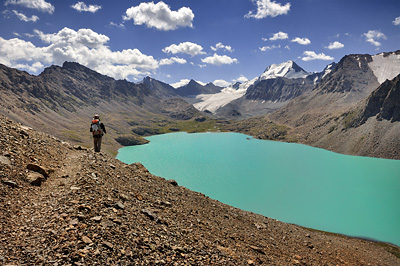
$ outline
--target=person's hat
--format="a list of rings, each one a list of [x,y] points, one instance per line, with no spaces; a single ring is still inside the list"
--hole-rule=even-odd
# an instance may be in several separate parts
[[[92,117],[95,119],[99,119],[99,115],[97,114],[96,114]]]

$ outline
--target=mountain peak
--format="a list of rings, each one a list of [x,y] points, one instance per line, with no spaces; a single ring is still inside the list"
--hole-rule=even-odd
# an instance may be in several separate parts
[[[304,78],[310,74],[303,69],[299,66],[293,61],[290,60],[280,64],[273,64],[268,67],[260,77],[260,80],[272,79],[280,77],[284,77],[290,79]]]

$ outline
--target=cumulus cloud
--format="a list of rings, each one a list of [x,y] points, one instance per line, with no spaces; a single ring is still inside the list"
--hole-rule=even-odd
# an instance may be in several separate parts
[[[217,80],[214,80],[212,83],[217,86],[222,87],[228,87],[231,83],[221,79]]]
[[[254,12],[252,11],[245,15],[246,18],[251,18],[262,19],[268,16],[273,17],[279,16],[280,15],[284,15],[288,13],[290,9],[291,5],[290,3],[283,5],[280,4],[270,0],[252,0],[253,4],[255,2],[257,6],[257,11],[254,15]]]
[[[328,56],[323,53],[317,54],[313,51],[305,51],[304,54],[305,55],[302,59],[303,61],[320,60],[327,60],[331,61],[335,59],[334,58],[330,56]]]
[[[311,44],[311,41],[307,38],[301,38],[297,37],[292,40],[291,41],[291,42],[295,42],[302,45],[307,45]]]
[[[269,40],[273,41],[277,40],[281,40],[288,39],[289,37],[287,33],[281,32],[280,32],[273,34],[273,37],[269,38]],[[263,39],[263,40],[267,40],[268,39]]]
[[[387,40],[386,39],[386,35],[381,32],[377,30],[369,30],[367,34],[366,32],[364,35],[366,37],[366,41],[371,43],[373,45],[377,47],[381,46],[381,43],[376,40],[381,39]]]
[[[203,59],[200,60],[204,63],[211,64],[219,66],[221,65],[228,64],[238,63],[238,61],[236,58],[232,58],[228,56],[224,55],[213,54],[215,55],[207,57]]]
[[[331,61],[334,59],[332,56],[326,55],[323,53],[317,54],[313,51],[306,51],[302,54],[306,55],[300,60],[307,61],[318,60],[322,60]]]
[[[161,1],[156,4],[153,2],[145,3],[141,3],[140,5],[132,7],[126,10],[126,15],[122,18],[125,20],[133,20],[135,25],[141,25],[145,24],[149,28],[153,27],[159,30],[167,31],[170,30],[174,30],[180,27],[193,27],[192,22],[194,18],[194,15],[191,9],[187,7],[183,7],[176,11],[172,11],[169,6],[162,1]]]
[[[274,49],[277,49],[281,47],[280,45],[271,45],[273,46],[268,46],[260,47],[259,49],[264,52],[267,51]]]
[[[182,64],[186,64],[187,62],[186,60],[181,58],[175,57],[170,57],[172,58],[168,58],[162,59],[160,60],[159,65],[170,65],[175,63]]]
[[[400,25],[400,15],[398,18],[397,16],[393,22],[393,24],[397,26],[398,25]]]
[[[27,22],[35,22],[39,20],[39,17],[34,15],[30,17],[30,18],[26,16],[26,15],[15,10],[13,10],[13,13],[21,20]]]
[[[51,4],[47,2],[44,0],[6,0],[5,5],[17,5],[22,6],[24,7],[38,10],[42,12],[53,14],[55,7]]]
[[[71,6],[74,9],[80,12],[89,12],[94,13],[101,9],[102,7],[98,5],[87,5],[83,2],[77,2],[76,4]]]
[[[36,71],[40,65],[38,63],[44,62],[49,64],[52,60],[48,57],[44,48],[36,47],[33,43],[29,42],[16,38],[11,39],[7,40],[1,37],[0,38],[0,63],[4,64],[11,67],[20,68],[32,71],[36,73]]]
[[[216,51],[220,49],[231,52],[233,52],[233,50],[231,46],[228,46],[224,45],[220,42],[218,43],[217,43],[215,47],[211,46],[210,48],[214,51]]]
[[[119,79],[148,75],[153,71],[159,67],[159,62],[152,57],[142,53],[137,49],[128,49],[120,51],[111,51],[107,44],[110,39],[106,36],[95,32],[90,29],[80,29],[77,31],[67,28],[65,28],[54,34],[46,34],[36,29],[35,34],[48,46],[38,47],[31,43],[17,38],[7,40],[0,37],[0,62],[11,67],[21,68],[36,73],[42,69],[44,65],[54,64],[59,65],[66,61],[74,61],[86,66],[102,74],[110,76]]]
[[[240,76],[240,77],[236,79],[233,80],[233,82],[238,82],[242,83],[248,81],[248,80],[245,76],[241,75]]]
[[[344,47],[345,46],[341,43],[337,41],[334,42],[329,44],[329,46],[324,47],[331,50],[337,49],[340,49]]]
[[[178,88],[186,85],[191,81],[188,79],[183,79],[178,82],[171,84],[170,85],[175,88]]]
[[[203,47],[197,44],[189,42],[184,42],[177,45],[175,44],[173,44],[161,50],[165,53],[170,53],[174,54],[181,53],[188,54],[192,56],[203,54],[205,54],[206,53],[202,51],[203,49]]]

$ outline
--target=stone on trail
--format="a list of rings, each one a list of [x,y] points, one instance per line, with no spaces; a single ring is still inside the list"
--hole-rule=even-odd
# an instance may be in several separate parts
[[[157,215],[154,211],[147,209],[142,209],[141,212],[147,216],[152,220],[158,220],[158,216]]]
[[[92,220],[96,222],[100,222],[102,220],[102,216],[97,216],[93,217],[89,220]]]
[[[5,156],[0,156],[0,163],[8,165],[11,165],[11,161]]]
[[[44,176],[40,173],[36,172],[32,172],[28,173],[26,178],[28,182],[32,185],[39,186],[46,180]]]
[[[113,244],[109,242],[105,241],[103,243],[105,247],[106,247],[111,250],[113,249]]]
[[[17,187],[17,183],[13,181],[9,180],[6,180],[2,181],[2,183],[13,188]]]
[[[91,244],[92,242],[92,241],[89,237],[85,236],[82,236],[82,241],[86,244]]]
[[[174,186],[178,186],[178,184],[176,180],[172,179],[168,180],[168,182]]]
[[[125,207],[121,202],[117,202],[115,205],[116,208],[119,209],[124,210],[125,208]]]
[[[31,163],[27,165],[27,169],[32,171],[37,172],[41,174],[45,177],[47,178],[49,175],[49,170],[43,167],[36,164],[31,164]]]

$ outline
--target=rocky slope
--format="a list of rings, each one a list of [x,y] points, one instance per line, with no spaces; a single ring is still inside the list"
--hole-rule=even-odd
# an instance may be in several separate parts
[[[121,142],[117,143],[116,139],[127,138],[133,139],[137,143],[141,141],[137,134],[131,133],[138,125],[151,128],[160,122],[179,119],[189,119],[194,118],[200,113],[181,100],[172,101],[170,97],[179,97],[171,86],[168,90],[164,85],[149,78],[138,84],[122,80],[117,80],[100,74],[76,63],[66,62],[62,67],[54,66],[47,68],[38,76],[32,76],[25,72],[0,65],[0,113],[34,128],[51,134],[89,147],[91,143],[91,138],[88,130],[92,116],[98,112],[106,126],[108,134],[104,141],[104,148],[111,152],[115,153]],[[177,103],[171,108],[172,102]]]
[[[321,138],[315,142],[322,147],[329,145],[330,148],[343,153],[358,154],[368,156],[373,156],[383,158],[400,159],[400,133],[400,75],[392,80],[388,80],[381,85],[365,100],[360,103],[350,110],[330,121],[324,126],[317,130],[322,133]]]
[[[273,78],[261,80],[248,88],[243,96],[216,110],[215,113],[218,116],[228,118],[246,118],[271,113],[286,105],[291,100],[313,90],[315,86],[313,79],[307,78],[302,78],[290,79],[283,77],[276,77]]]
[[[29,129],[6,118],[0,116],[0,232],[0,264],[5,265],[400,265],[399,248],[388,244],[382,244],[311,230],[233,208],[180,186],[176,182],[151,175],[141,164],[127,165],[104,154],[74,146],[49,135]]]
[[[400,138],[399,123],[390,123],[392,118],[386,119],[380,116],[375,117],[380,111],[376,110],[375,114],[364,115],[363,122],[369,119],[369,123],[350,128],[350,125],[357,114],[354,109],[360,110],[371,93],[380,86],[380,81],[385,77],[392,77],[394,72],[400,73],[399,51],[390,53],[372,56],[368,55],[353,55],[345,56],[329,74],[325,76],[314,90],[298,97],[279,110],[270,115],[270,119],[275,123],[287,125],[293,129],[289,133],[296,137],[300,142],[346,154],[381,157],[385,158],[400,159],[398,143]],[[398,101],[395,94],[391,93],[385,96],[384,100],[389,109],[398,108]],[[364,111],[368,113],[375,108],[382,109],[383,113],[387,107],[372,104],[381,93],[382,88],[374,92],[377,96],[371,96],[373,100]],[[381,62],[381,69],[376,66],[376,61]]]
[[[360,115],[356,119],[356,124],[360,125],[364,123],[371,117],[376,116],[377,120],[381,120],[385,119],[391,122],[399,122],[400,120],[400,73],[397,77],[392,80],[387,80],[370,95],[365,102],[365,104],[362,108]]]

